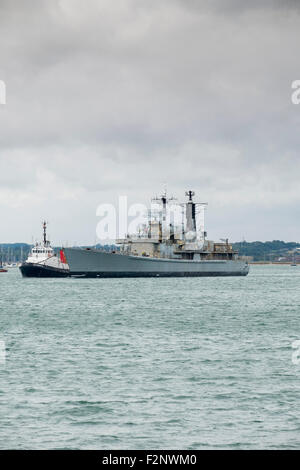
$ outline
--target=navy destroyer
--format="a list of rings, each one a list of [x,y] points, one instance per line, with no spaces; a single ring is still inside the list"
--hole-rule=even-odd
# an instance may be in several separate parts
[[[70,271],[70,276],[83,277],[114,278],[127,277],[189,277],[212,276],[246,276],[249,271],[248,263],[238,257],[238,253],[227,240],[217,243],[207,239],[207,233],[203,230],[199,231],[196,222],[196,206],[204,204],[193,202],[194,191],[187,191],[188,201],[182,205],[184,217],[181,232],[176,232],[175,227],[167,222],[167,205],[169,201],[165,192],[159,199],[161,208],[158,218],[149,217],[148,226],[142,235],[128,235],[123,239],[115,240],[121,248],[112,252],[91,248],[63,248]]]
[[[47,226],[46,222],[43,222],[43,239],[41,243],[36,243],[32,248],[26,261],[20,265],[20,270],[23,277],[65,277],[69,276],[69,267],[65,259],[65,255],[61,249],[59,258],[51,246],[50,242],[47,238],[46,230]]]

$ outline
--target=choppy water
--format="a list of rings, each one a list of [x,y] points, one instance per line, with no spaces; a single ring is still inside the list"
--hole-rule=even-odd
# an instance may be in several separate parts
[[[300,338],[300,267],[282,266],[257,266],[246,278],[136,279],[22,279],[16,268],[0,276],[0,339],[6,343],[6,364],[0,364],[0,448],[77,448],[84,449],[181,448],[190,449],[215,448],[300,448],[300,414],[299,387],[300,365],[292,362],[292,342]]]

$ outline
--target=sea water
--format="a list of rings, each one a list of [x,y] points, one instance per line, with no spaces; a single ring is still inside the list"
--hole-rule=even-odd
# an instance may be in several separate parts
[[[86,279],[46,279],[22,278],[18,268],[0,275],[0,449],[215,449],[300,448],[300,352],[298,357],[300,334],[300,266],[251,266],[250,274],[246,277],[212,278]]]

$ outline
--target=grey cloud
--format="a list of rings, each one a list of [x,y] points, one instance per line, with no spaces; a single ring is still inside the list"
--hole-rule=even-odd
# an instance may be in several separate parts
[[[246,2],[242,0],[209,0],[205,1],[197,0],[174,0],[179,4],[185,7],[189,7],[197,11],[203,12],[204,11],[209,11],[226,13],[228,15],[244,13],[255,10],[294,10],[299,10],[299,4],[298,0],[288,0],[284,1],[278,0],[254,0],[250,2]]]
[[[274,238],[285,238],[284,228],[276,224],[278,214],[284,214],[300,202],[297,187],[299,175],[299,131],[300,108],[291,104],[291,82],[299,77],[296,56],[300,22],[296,2],[222,2],[102,0],[83,3],[77,0],[13,2],[1,0],[0,5],[0,77],[7,83],[7,105],[0,108],[0,217],[12,228],[17,214],[24,224],[33,225],[48,211],[54,220],[61,220],[65,211],[69,214],[78,211],[94,233],[96,205],[105,199],[114,198],[120,192],[143,202],[161,187],[165,180],[179,196],[191,184],[210,204],[210,210],[230,214],[232,210],[264,212],[276,228]],[[86,242],[88,231],[77,218],[58,228],[66,239],[75,233]],[[253,233],[253,224],[245,218],[242,222],[245,232]],[[268,230],[259,223],[257,238],[265,238]],[[237,225],[232,223],[232,237],[240,237]],[[212,217],[213,230],[218,231],[218,221]],[[293,232],[296,239],[299,230],[298,221]]]

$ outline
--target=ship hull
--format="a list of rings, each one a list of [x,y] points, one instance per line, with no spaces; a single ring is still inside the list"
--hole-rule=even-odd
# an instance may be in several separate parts
[[[152,258],[126,255],[115,253],[108,253],[93,249],[89,249],[65,248],[64,250],[70,270],[70,275],[74,277],[122,278],[137,277],[202,277],[231,276],[246,276],[249,271],[248,264],[240,260],[207,260],[197,261],[189,260]]]
[[[19,268],[21,272],[23,277],[37,277],[41,278],[60,277],[69,277],[69,271],[67,270],[41,264],[27,263],[23,263]]]

